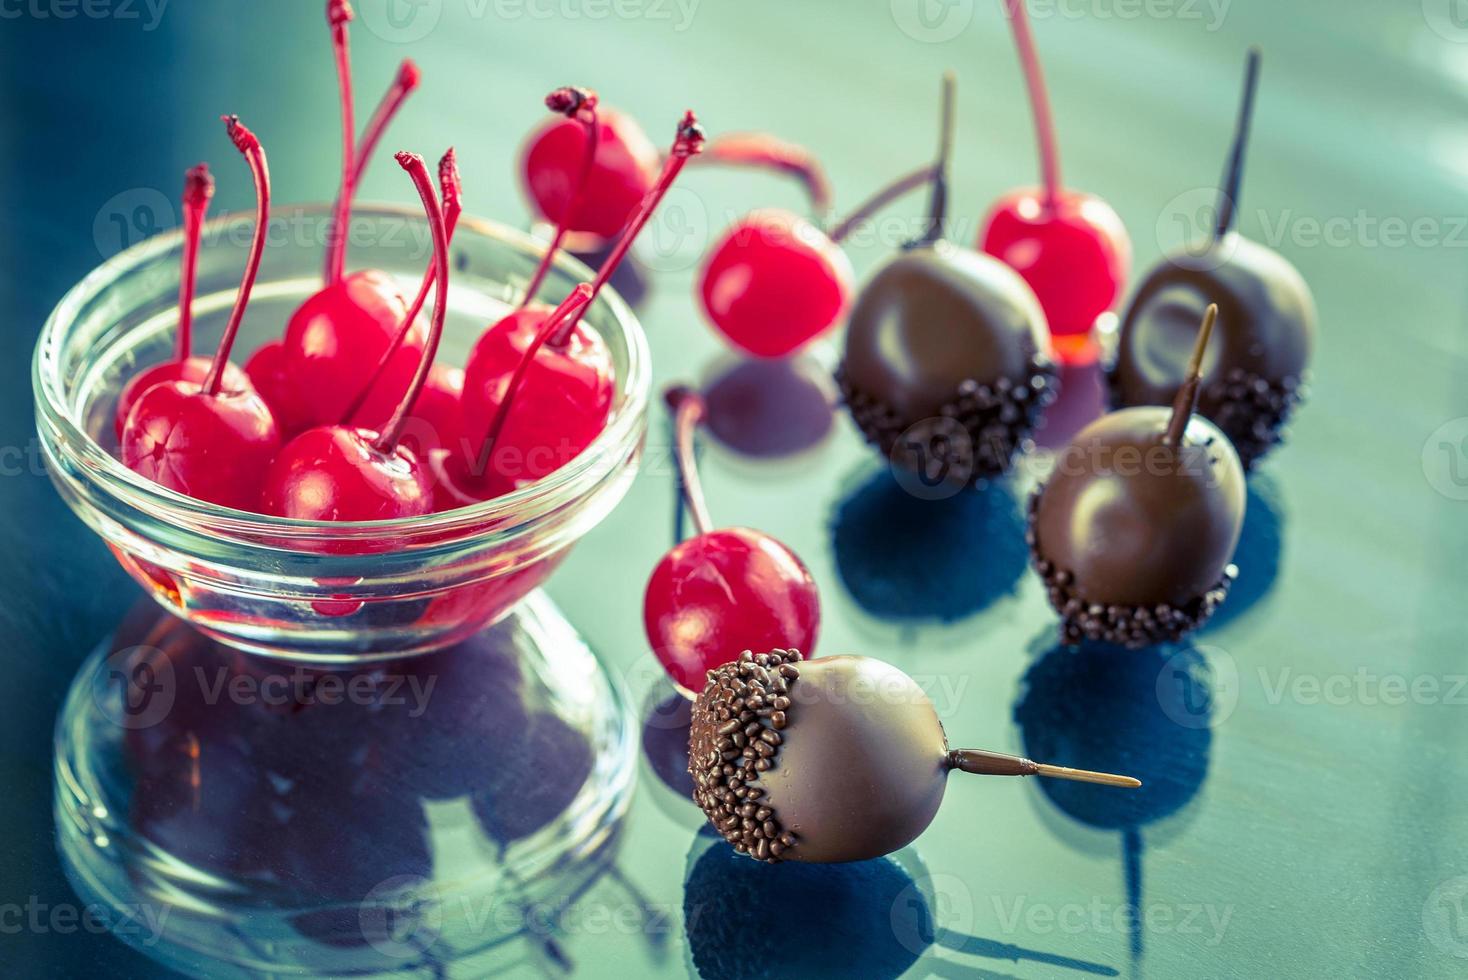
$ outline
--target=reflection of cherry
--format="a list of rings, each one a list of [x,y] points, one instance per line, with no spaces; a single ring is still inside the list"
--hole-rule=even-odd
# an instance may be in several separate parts
[[[676,411],[678,466],[698,535],[675,546],[655,567],[644,594],[644,623],[650,645],[675,682],[685,692],[701,691],[708,670],[735,659],[745,650],[797,649],[808,655],[814,648],[819,625],[819,594],[810,573],[796,555],[772,537],[748,528],[713,529],[693,458],[693,433],[705,413],[701,396],[679,388],[668,396]]]
[[[499,749],[496,768],[489,775],[488,786],[471,796],[474,814],[489,837],[504,847],[528,836],[553,822],[572,804],[591,773],[596,760],[587,738],[556,715],[546,711],[532,714],[526,723]]]
[[[403,399],[381,431],[335,424],[311,429],[286,444],[269,468],[261,500],[265,512],[284,517],[311,520],[363,521],[420,516],[431,512],[433,500],[429,466],[400,444],[405,424],[429,374],[446,318],[448,279],[447,236],[442,209],[435,197],[432,182],[421,156],[405,152],[397,154],[398,163],[411,175],[425,207],[433,235],[437,287],[432,325],[414,379]]]
[[[1108,204],[1096,196],[1062,189],[1052,117],[1028,16],[1025,0],[1005,0],[1031,101],[1040,148],[1043,187],[1009,191],[992,207],[979,240],[980,248],[1011,265],[1027,281],[1039,299],[1061,357],[1083,356],[1088,346],[1085,341],[1097,317],[1115,304],[1125,283],[1130,263],[1131,245],[1121,219]]]
[[[182,199],[183,217],[183,247],[181,264],[175,358],[170,361],[147,368],[132,378],[121,390],[114,419],[114,432],[120,438],[129,411],[138,398],[154,384],[179,380],[201,385],[209,373],[210,358],[191,356],[192,338],[192,312],[201,229],[215,186],[206,164],[201,163],[187,171]],[[232,363],[227,363],[221,387],[231,391],[249,387],[249,378]]]
[[[136,472],[168,488],[202,500],[237,509],[255,509],[263,473],[280,445],[279,431],[270,411],[251,387],[227,391],[223,384],[226,366],[258,272],[268,229],[270,182],[266,156],[256,136],[235,117],[225,117],[229,135],[251,168],[257,195],[256,227],[242,282],[221,341],[205,379],[197,383],[180,379],[150,387],[131,407],[122,433],[120,451],[123,462]]]
[[[811,358],[798,356],[779,359],[741,359],[705,385],[709,431],[721,444],[744,456],[765,459],[789,456],[810,449],[822,443],[832,430],[839,395],[827,370]]]

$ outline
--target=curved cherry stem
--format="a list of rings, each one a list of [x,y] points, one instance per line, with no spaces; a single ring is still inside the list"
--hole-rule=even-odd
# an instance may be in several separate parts
[[[721,165],[772,170],[792,177],[801,183],[814,217],[820,221],[826,220],[832,208],[832,194],[829,180],[817,159],[807,148],[765,133],[751,132],[725,134],[709,142],[701,157],[700,166]]]
[[[591,285],[591,302],[595,299],[625,257],[633,242],[649,220],[667,191],[689,159],[702,151],[706,135],[692,110],[687,110],[679,124],[673,145],[656,184],[643,199],[637,212],[628,224],[613,250],[603,263]],[[579,311],[548,341],[554,346],[565,346],[582,315]]]
[[[568,232],[570,223],[581,208],[594,167],[600,139],[600,127],[597,112],[598,96],[593,90],[576,87],[563,87],[552,92],[544,99],[547,107],[581,123],[586,133],[586,137],[575,189],[561,215],[554,234],[524,291],[517,309],[523,309],[530,304],[538,293]]]
[[[201,388],[205,395],[217,395],[220,390],[223,373],[245,312],[262,259],[267,237],[271,189],[267,158],[257,137],[234,115],[222,117],[230,138],[236,147],[244,156],[253,176],[257,201],[256,227],[241,284],[223,335]]]
[[[181,363],[191,356],[193,307],[202,224],[215,191],[215,183],[206,163],[201,163],[187,170],[182,197],[183,213],[183,245],[178,304],[178,322],[176,342],[176,359]]]
[[[1203,357],[1217,317],[1218,309],[1217,304],[1209,304],[1205,311],[1189,364],[1185,381],[1175,396],[1168,426],[1163,439],[1164,444],[1173,446],[1180,445],[1188,423],[1196,405],[1201,379],[1201,372]]]
[[[328,285],[339,281],[343,276],[348,228],[354,191],[356,126],[348,25],[355,15],[348,0],[327,0],[327,19],[331,29],[331,39],[336,68],[341,116],[342,153],[340,185],[327,239],[323,276]]]
[[[881,188],[846,216],[830,228],[827,234],[832,241],[839,244],[851,235],[853,231],[879,211],[897,199],[913,191],[931,184],[937,178],[937,165],[927,164],[903,175]]]
[[[448,236],[442,208],[436,197],[432,181],[423,158],[416,154],[401,150],[395,157],[399,164],[411,177],[423,203],[432,232],[437,285],[434,310],[429,333],[414,376],[402,400],[382,430],[373,446],[379,453],[390,454],[396,449],[405,423],[426,382],[436,354],[446,318],[448,283]]]
[[[1027,9],[1027,0],[1006,0],[1006,7],[1023,73],[1034,121],[1042,176],[1044,203],[1052,207],[1061,190],[1061,178],[1053,118],[1047,91]]]
[[[564,301],[539,324],[535,338],[527,347],[509,381],[489,426],[477,457],[480,464],[478,472],[487,474],[494,447],[509,417],[514,400],[531,366],[540,350],[563,324],[580,313],[592,299],[593,291],[591,284],[582,283],[578,285]]]
[[[1038,763],[1023,757],[975,749],[950,750],[946,759],[948,768],[979,775],[1022,776],[1040,776],[1126,788],[1138,788],[1143,784],[1133,777]]]
[[[404,59],[400,64],[397,75],[375,109],[355,150],[355,170],[353,176],[353,189],[360,187],[367,168],[384,133],[407,99],[418,87],[421,81],[421,71],[411,59]]]
[[[397,331],[364,385],[341,419],[341,424],[348,424],[361,408],[384,373],[392,359],[400,348],[425,305],[429,294],[437,278],[437,263],[435,258],[431,258],[420,284],[419,290],[398,327]],[[441,159],[439,165],[440,192],[447,239],[451,243],[462,211],[462,182],[457,168],[455,151],[451,147]]]
[[[1258,48],[1251,48],[1248,52],[1243,92],[1230,156],[1220,188],[1217,223],[1214,235],[1215,241],[1222,238],[1233,226],[1237,215],[1237,201],[1241,187],[1245,159],[1253,115],[1261,56]]]
[[[676,386],[665,392],[665,400],[674,410],[674,432],[676,460],[681,489],[697,533],[703,535],[709,533],[713,528],[698,470],[694,444],[695,431],[707,416],[706,402],[695,390],[682,386]]]
[[[930,182],[931,192],[926,229],[914,244],[921,245],[931,245],[943,237],[948,201],[949,168],[951,159],[954,129],[956,82],[953,72],[945,72],[942,79],[939,146],[937,157],[931,168],[932,174]]]

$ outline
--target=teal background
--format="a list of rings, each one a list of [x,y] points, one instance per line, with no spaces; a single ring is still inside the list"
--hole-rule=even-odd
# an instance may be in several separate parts
[[[1059,0],[1035,10],[1068,184],[1104,195],[1129,225],[1140,270],[1181,241],[1222,168],[1246,46],[1261,44],[1265,59],[1240,227],[1285,252],[1315,288],[1321,324],[1312,392],[1285,449],[1264,464],[1240,588],[1279,551],[1274,581],[1253,580],[1254,601],[1199,637],[1197,648],[1092,665],[1087,684],[1061,684],[1041,715],[1069,719],[1069,763],[1113,752],[1176,790],[1157,819],[1085,797],[1065,810],[1032,782],[955,778],[935,824],[905,857],[940,932],[918,943],[911,976],[1042,977],[1089,973],[1162,977],[1454,977],[1468,968],[1468,692],[1447,696],[1468,669],[1461,626],[1468,571],[1468,330],[1468,8],[1449,0],[1235,0],[1227,5]],[[237,111],[268,145],[279,201],[323,200],[334,191],[337,144],[332,77],[319,5],[298,0],[169,3],[160,15],[59,18],[68,4],[0,3],[0,444],[7,454],[0,489],[0,651],[9,693],[0,721],[0,906],[73,902],[52,850],[49,726],[74,669],[138,593],[56,496],[35,463],[28,354],[45,315],[68,286],[123,243],[109,217],[175,191],[182,168],[207,156],[221,180],[217,210],[247,207],[249,188],[221,135],[217,115]],[[424,85],[386,141],[431,155],[457,145],[470,211],[522,225],[529,220],[514,177],[517,149],[552,86],[589,83],[664,143],[680,110],[693,105],[712,132],[762,128],[815,148],[843,206],[931,154],[938,74],[952,67],[961,85],[952,232],[970,242],[991,199],[1036,174],[1028,110],[998,0],[932,2],[924,29],[911,2],[697,2],[688,19],[675,7],[425,0],[394,27],[383,0],[362,0],[353,45],[363,114],[404,55],[424,67]],[[1028,672],[1051,646],[1053,617],[1031,572],[984,610],[949,624],[890,622],[860,609],[837,570],[829,527],[840,501],[883,469],[842,418],[828,443],[795,461],[757,465],[710,445],[703,468],[715,520],[767,529],[804,557],[824,591],[822,653],[857,652],[889,658],[932,686],[953,741],[1009,751],[1028,748],[1014,719]],[[683,893],[699,819],[645,766],[617,868],[584,901],[626,909],[629,881],[661,915],[655,927],[569,928],[558,939],[578,976],[687,976],[693,971]],[[646,471],[623,506],[576,550],[548,589],[643,702],[654,685],[640,622],[642,581],[669,542],[670,477],[662,425],[655,421]],[[690,170],[645,244],[654,286],[641,312],[654,348],[657,383],[707,377],[727,354],[694,308],[690,290],[705,234],[753,205],[800,205],[796,188],[764,175]],[[0,963],[6,976],[155,976],[161,972],[108,937],[0,927]],[[1169,716],[1155,681],[1182,663],[1213,697]],[[832,942],[813,909],[781,907],[792,940]],[[395,168],[378,163],[363,196],[406,201],[412,196]],[[834,900],[893,902],[836,872],[826,883]],[[1367,673],[1439,690],[1391,704]],[[850,249],[861,273],[897,242],[891,233]],[[1138,932],[1112,914],[1135,900],[1159,912]],[[528,974],[558,971],[528,942],[512,962]],[[975,576],[986,570],[983,542],[969,554],[936,556]],[[843,936],[829,958],[833,972],[854,942]]]

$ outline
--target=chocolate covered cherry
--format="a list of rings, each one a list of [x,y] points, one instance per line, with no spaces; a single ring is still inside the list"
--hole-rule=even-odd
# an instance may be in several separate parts
[[[823,863],[867,860],[901,849],[924,831],[939,808],[949,772],[955,769],[982,775],[1040,775],[1133,788],[1141,783],[1127,777],[1039,764],[1027,759],[979,750],[951,750],[934,706],[921,687],[900,669],[876,659],[844,655],[803,662],[798,651],[747,652],[711,672],[692,712],[689,770],[695,784],[694,798],[716,828],[739,851],[762,861],[796,860]]]
[[[845,353],[837,376],[852,417],[867,440],[895,462],[922,472],[936,465],[959,480],[1001,474],[1037,424],[1042,409],[1054,396],[1056,384],[1044,314],[1032,290],[1015,271],[993,257],[941,240],[946,198],[946,163],[951,142],[952,84],[946,77],[943,135],[928,232],[880,268],[861,291],[850,318]]]
[[[1207,304],[1218,305],[1218,337],[1204,362],[1197,409],[1229,436],[1247,469],[1280,442],[1282,430],[1302,396],[1315,333],[1316,307],[1309,287],[1294,266],[1279,253],[1232,230],[1257,76],[1258,52],[1251,52],[1240,116],[1213,235],[1163,259],[1142,281],[1123,318],[1116,358],[1109,380],[1115,406],[1165,405],[1184,377],[1193,324]]]
[[[1032,499],[1029,538],[1038,571],[1045,581],[1050,601],[1061,616],[1063,641],[1098,640],[1135,647],[1176,639],[1204,623],[1223,600],[1237,571],[1231,563],[1242,528],[1247,493],[1243,468],[1228,438],[1211,422],[1191,415],[1199,384],[1199,369],[1218,308],[1209,306],[1198,335],[1188,377],[1170,409],[1151,406],[1123,409],[1106,415],[1082,429],[1058,457],[1054,474]]]

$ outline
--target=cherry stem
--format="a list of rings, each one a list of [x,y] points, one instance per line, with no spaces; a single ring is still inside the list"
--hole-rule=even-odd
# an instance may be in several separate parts
[[[1042,69],[1031,27],[1026,0],[1006,0],[1006,7],[1023,73],[1034,120],[1043,185],[1043,200],[1047,207],[1053,206],[1061,190],[1061,178],[1053,118]]]
[[[1244,166],[1254,107],[1261,56],[1258,48],[1251,48],[1248,52],[1243,92],[1230,156],[1221,186],[1218,207],[1218,218],[1214,236],[1215,241],[1222,238],[1233,226],[1237,215],[1236,204],[1241,188]]]
[[[917,240],[917,245],[930,245],[942,238],[946,218],[948,198],[949,168],[951,158],[954,128],[956,81],[953,72],[945,72],[942,81],[940,112],[940,139],[937,157],[931,168],[932,174],[930,183],[931,193],[926,231]]]
[[[765,133],[727,133],[710,142],[703,153],[700,166],[716,165],[768,169],[793,177],[801,183],[813,214],[823,221],[832,210],[832,192],[827,176],[816,158],[807,148]]]
[[[631,246],[690,157],[701,152],[705,138],[704,132],[692,110],[688,110],[679,124],[674,143],[657,183],[643,199],[637,212],[628,224],[613,250],[603,263],[591,285],[593,302],[625,257]],[[565,346],[582,315],[579,311],[549,341],[555,347]],[[583,310],[591,305],[589,301]]]
[[[201,163],[187,170],[182,197],[183,215],[183,249],[178,304],[178,323],[176,345],[176,357],[179,362],[186,361],[192,352],[192,309],[195,292],[198,254],[200,245],[201,228],[215,190],[215,183],[206,163]]]
[[[828,236],[832,241],[839,244],[862,224],[887,205],[904,195],[932,183],[937,177],[937,167],[933,164],[926,164],[901,176],[878,190],[844,218],[829,229]]]
[[[949,768],[979,775],[1024,776],[1039,776],[1127,788],[1139,788],[1142,783],[1133,777],[1038,763],[1023,757],[975,749],[950,750],[946,760]]]
[[[426,382],[438,348],[447,313],[448,273],[448,239],[443,210],[436,197],[431,177],[422,156],[401,150],[394,157],[412,179],[423,203],[432,232],[437,285],[434,310],[429,333],[414,376],[402,400],[374,443],[374,447],[379,453],[392,454],[396,449],[406,421]]]
[[[360,186],[368,166],[380,141],[388,126],[409,96],[417,89],[421,80],[421,71],[411,59],[404,59],[400,64],[397,75],[375,109],[355,150],[355,170],[353,176],[353,190]]]
[[[241,284],[223,335],[201,389],[205,395],[219,395],[224,369],[228,362],[231,349],[238,333],[262,259],[267,237],[271,190],[267,157],[257,137],[234,115],[222,117],[230,138],[236,147],[244,156],[253,176],[257,201],[256,227]]]
[[[1200,387],[1202,360],[1218,314],[1217,304],[1209,304],[1205,311],[1189,364],[1185,381],[1175,396],[1170,419],[1163,441],[1166,445],[1179,445],[1195,407]]]
[[[592,299],[593,289],[590,284],[584,283],[578,285],[562,303],[539,324],[536,335],[526,349],[508,383],[489,426],[477,457],[480,473],[487,473],[494,447],[510,415],[512,404],[531,366],[540,350],[563,324],[580,313]]]
[[[698,535],[708,534],[713,528],[698,470],[694,444],[694,434],[707,415],[706,405],[701,395],[688,387],[676,386],[665,392],[665,400],[675,411],[674,424],[675,452],[681,488]]]
[[[598,95],[592,90],[574,87],[563,87],[552,92],[544,99],[547,107],[581,123],[587,133],[575,188],[560,217],[553,238],[547,247],[526,287],[518,308],[523,309],[530,304],[538,293],[568,232],[570,223],[581,208],[595,164],[600,137],[600,127],[597,112]]]
[[[343,276],[347,236],[354,190],[356,129],[348,25],[355,15],[348,0],[327,0],[327,18],[330,28],[338,82],[342,137],[342,160],[340,185],[327,240],[323,276],[328,285],[339,281]]]
[[[348,424],[361,408],[380,379],[394,356],[401,347],[423,308],[437,277],[437,262],[431,258],[416,295],[394,336],[361,390],[342,417],[342,424]],[[451,147],[441,159],[439,165],[440,190],[447,240],[452,241],[462,210],[462,182],[457,168],[455,151]]]

